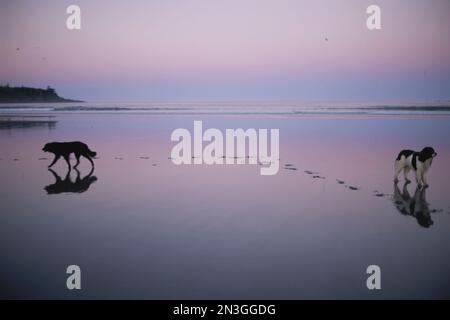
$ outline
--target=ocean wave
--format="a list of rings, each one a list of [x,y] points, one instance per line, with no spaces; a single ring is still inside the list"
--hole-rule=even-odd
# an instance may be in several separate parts
[[[302,105],[288,104],[259,104],[255,103],[251,104],[239,103],[196,104],[192,103],[152,104],[125,104],[121,105],[113,104],[87,104],[59,105],[8,105],[0,106],[0,114],[22,114],[26,113],[37,114],[66,113],[140,113],[153,114],[198,115],[206,115],[210,114],[217,115],[287,115],[295,116],[308,115],[450,115],[450,103],[443,105],[426,105],[412,104],[398,105],[368,104],[357,106]]]

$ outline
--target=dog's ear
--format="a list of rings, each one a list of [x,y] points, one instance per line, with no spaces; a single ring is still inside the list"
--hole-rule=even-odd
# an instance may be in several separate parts
[[[424,149],[419,153],[418,157],[419,161],[424,162],[426,159],[425,152],[424,150],[426,149]]]
[[[434,149],[431,147],[425,147],[419,154],[419,159],[422,163],[423,162],[428,159],[432,158],[435,153]]]

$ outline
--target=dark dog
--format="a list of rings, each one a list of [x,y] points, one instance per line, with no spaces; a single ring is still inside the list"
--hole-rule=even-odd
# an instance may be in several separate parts
[[[80,157],[83,156],[90,161],[94,168],[94,163],[91,159],[96,156],[96,152],[90,150],[88,146],[81,142],[77,141],[75,142],[54,142],[48,143],[43,147],[42,151],[53,153],[55,157],[51,164],[50,163],[49,168],[53,166],[61,156],[65,159],[68,165],[70,171],[71,167],[69,159],[70,154],[74,153],[77,162],[74,168],[78,166],[80,161]]]
[[[418,152],[411,150],[402,150],[398,155],[395,161],[394,167],[395,169],[394,178],[394,182],[398,182],[398,176],[403,169],[405,181],[409,182],[408,175],[409,171],[412,169],[415,171],[417,184],[419,187],[424,186],[428,186],[426,175],[427,172],[431,166],[433,158],[437,156],[437,154],[433,148],[429,147],[425,147],[422,151]]]

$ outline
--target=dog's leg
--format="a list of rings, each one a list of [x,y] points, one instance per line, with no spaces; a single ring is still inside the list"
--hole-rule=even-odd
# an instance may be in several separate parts
[[[80,154],[75,154],[76,159],[77,161],[74,167],[75,168],[77,168],[78,164],[79,166],[80,160]]]
[[[416,179],[417,187],[420,188],[422,187],[422,168],[420,168],[418,167],[416,171]]]
[[[89,160],[92,166],[93,169],[94,167],[94,163],[90,157],[86,156],[84,157]]]
[[[59,155],[55,155],[55,157],[51,164],[47,167],[50,168],[57,162],[57,160],[61,157]]]
[[[57,174],[56,172],[51,169],[48,169],[53,175],[55,179],[55,183],[61,181],[61,179]]]
[[[89,178],[93,173],[94,172],[94,168],[95,167],[91,166],[91,170],[90,171],[83,179]]]
[[[408,174],[410,171],[410,167],[406,167],[403,169],[404,177],[406,182],[409,183],[412,181],[410,179],[409,181]]]
[[[65,179],[64,177],[64,182],[71,184],[72,184],[71,178],[70,175],[70,169],[66,174]]]
[[[64,158],[66,161],[68,165],[69,173],[71,169],[70,159],[69,161],[69,155],[65,155]]]
[[[403,164],[402,164],[401,160],[396,160],[394,166],[394,181],[396,184],[399,180],[398,181],[398,176],[403,168]]]
[[[408,189],[408,183],[404,182],[406,183],[403,184],[402,193],[403,200],[407,200],[406,201],[410,199],[410,195]]]
[[[426,177],[426,172],[423,171],[421,177],[421,179],[423,183],[424,187],[428,187],[428,185]]]
[[[74,171],[75,169],[77,176],[76,174],[76,178],[75,182],[77,183],[81,181],[80,177],[80,173],[78,169],[77,170],[76,166],[74,166]]]
[[[426,200],[426,188],[422,188],[424,189],[420,190],[419,200],[425,205],[429,205],[428,204]]]

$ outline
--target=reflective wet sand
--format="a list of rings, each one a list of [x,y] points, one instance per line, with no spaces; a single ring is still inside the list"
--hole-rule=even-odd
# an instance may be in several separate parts
[[[2,259],[0,266],[0,298],[146,298],[161,299],[182,298],[287,299],[310,298],[450,298],[450,169],[450,121],[450,117],[357,116],[185,115],[93,114],[53,114],[51,125],[14,125],[0,129],[0,204],[0,252]],[[169,158],[172,145],[170,134],[176,128],[192,128],[194,120],[202,120],[205,128],[280,128],[280,172],[274,176],[260,176],[258,165],[207,165],[175,166]],[[427,145],[433,146],[438,153],[428,177],[430,188],[418,191],[414,182],[406,186],[392,183],[393,159],[402,148],[420,149]],[[78,174],[74,169],[68,176],[66,164],[61,159],[50,172],[47,168],[53,156],[40,151],[45,142],[82,140],[98,153],[93,173],[88,161],[82,159]],[[71,264],[80,265],[82,272],[82,291],[67,291],[65,268]],[[375,292],[366,289],[366,266],[378,264],[382,271],[382,290]]]

